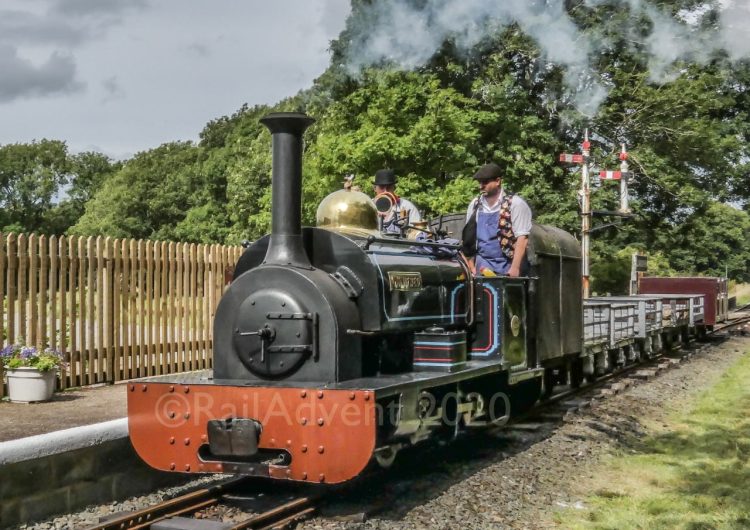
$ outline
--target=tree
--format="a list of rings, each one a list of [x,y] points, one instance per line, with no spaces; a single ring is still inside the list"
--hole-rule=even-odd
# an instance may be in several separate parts
[[[505,169],[505,188],[526,198],[538,222],[552,224],[574,233],[580,230],[578,198],[579,168],[562,168],[557,162],[558,153],[578,151],[584,126],[614,141],[593,146],[596,165],[612,169],[621,142],[626,142],[635,179],[631,183],[631,206],[635,216],[594,234],[592,268],[599,290],[620,290],[629,269],[629,249],[649,250],[669,270],[693,273],[721,273],[725,266],[740,278],[748,274],[745,242],[747,214],[733,207],[750,205],[750,141],[750,63],[732,62],[720,51],[699,62],[682,60],[664,70],[670,75],[655,81],[648,42],[657,30],[649,13],[656,9],[685,31],[717,29],[716,5],[692,0],[648,0],[626,3],[568,1],[563,5],[584,38],[598,47],[578,88],[604,85],[609,92],[597,111],[586,117],[575,109],[582,94],[566,85],[566,66],[550,63],[520,24],[500,28],[471,50],[460,50],[459,37],[448,36],[425,65],[406,73],[379,64],[354,75],[345,67],[348,55],[366,24],[368,0],[355,0],[347,27],[331,45],[332,59],[329,68],[307,89],[272,106],[244,107],[206,124],[198,147],[172,144],[138,155],[98,187],[75,231],[124,234],[134,237],[170,237],[184,240],[236,242],[259,237],[270,229],[271,137],[258,120],[271,111],[306,111],[318,121],[306,132],[303,177],[303,222],[312,225],[319,200],[341,186],[344,175],[355,173],[358,185],[369,192],[374,171],[385,166],[399,170],[399,193],[412,199],[428,216],[464,210],[477,189],[471,175],[481,163],[493,161]],[[617,207],[617,191],[594,182],[593,208],[611,210]],[[693,10],[697,22],[689,28],[681,17],[684,10]],[[409,0],[418,10],[425,3]]]
[[[173,239],[175,227],[184,219],[189,208],[199,180],[196,174],[196,164],[199,154],[199,149],[190,142],[167,143],[155,149],[137,154],[134,158],[126,162],[120,170],[106,181],[86,205],[85,213],[70,232],[76,235],[104,235],[113,237],[132,238]]]
[[[61,199],[49,209],[45,211],[41,231],[47,234],[65,234],[69,228],[76,224],[84,212],[86,203],[90,200],[107,179],[122,167],[121,162],[114,162],[106,155],[94,152],[85,152],[69,156],[69,167],[68,184],[59,195]]]
[[[43,231],[45,227],[45,215],[51,208],[62,187],[68,180],[70,165],[68,158],[67,147],[64,142],[49,140],[42,140],[26,144],[12,144],[0,147],[0,224],[2,231],[35,232]]]
[[[695,212],[682,223],[672,226],[670,230],[658,234],[655,247],[667,253],[671,267],[679,271],[718,276],[728,273],[729,277],[746,282],[750,280],[750,215],[746,212],[725,204],[714,202],[705,208]]]
[[[325,195],[340,187],[344,174],[355,173],[362,188],[369,191],[375,170],[384,167],[393,167],[401,175],[398,192],[413,200],[429,214],[446,213],[446,208],[465,207],[472,193],[473,183],[465,180],[458,182],[453,179],[477,166],[477,147],[482,121],[488,117],[475,102],[452,89],[441,87],[436,76],[414,73],[372,71],[359,88],[330,107],[318,126],[316,141],[309,146],[308,155],[304,216],[308,222],[313,222],[316,206]]]

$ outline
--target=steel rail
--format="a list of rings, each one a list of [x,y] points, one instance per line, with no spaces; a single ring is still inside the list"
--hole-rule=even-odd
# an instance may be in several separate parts
[[[271,530],[281,528],[285,528],[289,525],[297,522],[312,515],[317,509],[313,507],[310,507],[299,512],[295,514],[289,516],[275,523],[273,523],[267,526],[259,527],[258,530]]]
[[[201,510],[218,504],[222,501],[222,497],[233,490],[252,481],[252,477],[243,477],[229,480],[218,485],[205,488],[168,500],[151,507],[114,517],[97,525],[88,528],[88,530],[148,530],[154,523],[178,516],[191,515]],[[230,530],[261,529],[268,529],[286,526],[309,516],[317,510],[314,503],[319,497],[302,497],[285,503],[281,505],[251,517],[232,526]]]
[[[652,357],[646,359],[642,358],[633,364],[627,365],[614,371],[598,377],[593,381],[575,388],[565,390],[546,399],[540,399],[535,407],[523,415],[519,416],[519,418],[530,414],[549,405],[580,394],[584,394],[586,391],[593,390],[612,379],[627,375],[630,372],[637,369],[646,369],[662,360],[670,358],[669,351],[656,354]],[[716,328],[709,333],[709,335],[721,330],[730,328],[743,323],[750,322],[750,315],[737,318],[727,323],[720,328]],[[675,351],[685,351],[683,347]],[[750,308],[750,304],[747,304],[745,307]],[[507,425],[512,425],[512,422]]]
[[[252,517],[231,527],[231,530],[260,529],[268,529],[282,527],[293,522],[310,515],[316,511],[316,507],[311,505],[318,499],[310,497],[303,497],[286,503],[282,505]]]
[[[600,387],[611,379],[618,378],[626,375],[630,372],[636,369],[641,369],[662,358],[665,355],[661,354],[659,356],[652,359],[641,360],[634,364],[625,366],[617,370],[598,377],[593,381],[587,384],[584,384],[576,388],[571,388],[557,394],[553,394],[551,397],[539,401],[540,406],[551,404],[561,401],[569,397],[572,397]]]
[[[531,414],[537,412],[545,407],[575,396],[584,394],[589,391],[595,390],[603,386],[611,380],[617,378],[625,377],[631,372],[638,369],[645,369],[665,359],[671,358],[666,352],[660,353],[650,358],[640,359],[636,362],[625,366],[609,373],[599,376],[593,381],[583,384],[576,388],[570,388],[553,395],[546,399],[540,399],[534,408],[519,417],[520,418]],[[507,425],[512,427],[512,422]]]
[[[720,326],[715,327],[709,334],[713,334],[717,332],[729,329],[738,325],[750,322],[750,315],[744,316],[736,318]]]
[[[135,530],[146,529],[156,522],[171,517],[196,511],[218,503],[222,495],[250,481],[250,477],[241,477],[226,481],[217,485],[197,490],[144,509],[114,517],[89,528],[87,530]]]
[[[88,528],[88,530],[147,530],[153,524],[168,518],[192,513],[220,503],[223,495],[251,481],[253,477],[239,477],[171,499],[148,508],[114,517],[97,525]],[[311,515],[317,510],[315,503],[320,499],[316,497],[301,497],[251,517],[230,527],[233,530],[282,528]],[[598,377],[593,381],[576,388],[570,388],[538,401],[534,407],[522,414],[513,418],[505,427],[511,427],[548,407],[569,398],[595,390],[611,380],[622,377],[635,370],[645,368],[669,357],[666,351],[648,359],[640,359],[639,361]],[[735,319],[719,328],[715,328],[712,333],[750,321],[750,315]]]

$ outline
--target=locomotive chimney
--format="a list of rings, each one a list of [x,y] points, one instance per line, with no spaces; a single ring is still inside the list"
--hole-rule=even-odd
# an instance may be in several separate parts
[[[272,113],[259,120],[272,132],[273,154],[272,185],[272,215],[270,243],[264,260],[265,264],[290,265],[303,268],[313,268],[303,246],[301,230],[302,162],[302,134],[315,120],[302,113]]]

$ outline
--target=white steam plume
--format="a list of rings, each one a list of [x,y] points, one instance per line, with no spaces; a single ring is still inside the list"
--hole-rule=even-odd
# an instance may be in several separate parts
[[[539,45],[545,60],[564,67],[564,81],[576,107],[584,114],[592,116],[608,92],[590,65],[591,60],[609,44],[581,31],[565,11],[565,0],[399,0],[374,0],[360,7],[358,18],[352,22],[353,39],[349,46],[347,68],[355,75],[364,68],[384,61],[406,69],[414,69],[426,63],[447,39],[452,39],[459,51],[467,52],[505,26],[516,24]],[[606,4],[626,9],[633,15],[629,20],[636,21],[635,15],[649,17],[653,28],[644,41],[637,43],[635,27],[624,27],[623,32],[648,53],[651,79],[662,81],[670,78],[670,69],[676,60],[687,59],[700,62],[708,60],[713,52],[724,48],[732,59],[750,58],[750,0],[708,0],[689,11],[682,12],[680,21],[644,0],[582,0],[584,5],[590,7]],[[705,34],[696,23],[711,6],[721,8],[718,35]]]
[[[722,30],[720,32],[721,40],[720,45],[729,52],[730,57],[734,60],[744,59],[750,57],[750,0],[727,0],[722,2],[723,8],[720,17],[720,22]]]

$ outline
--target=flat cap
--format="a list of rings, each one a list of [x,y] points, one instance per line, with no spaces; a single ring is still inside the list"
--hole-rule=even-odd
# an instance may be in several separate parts
[[[377,171],[376,170],[374,184],[379,186],[396,185],[396,175],[394,169],[381,169]]]
[[[501,168],[497,164],[493,163],[488,163],[479,168],[479,169],[473,176],[474,179],[479,180],[486,180],[491,179],[502,178],[503,174]]]

